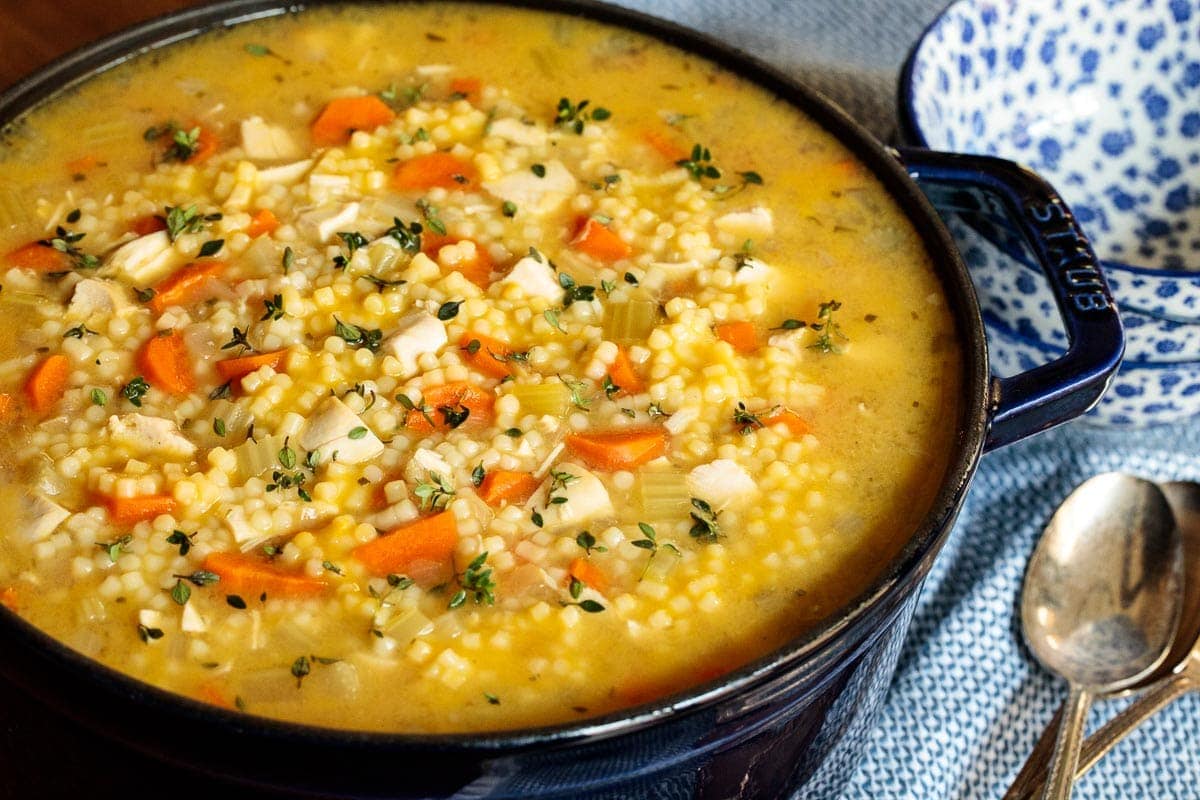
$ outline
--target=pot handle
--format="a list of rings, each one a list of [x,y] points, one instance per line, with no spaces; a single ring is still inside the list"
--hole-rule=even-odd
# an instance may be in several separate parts
[[[952,154],[912,148],[900,148],[899,158],[938,210],[987,214],[1008,219],[1023,235],[1047,279],[1063,319],[1070,346],[1060,358],[1009,378],[992,378],[990,425],[984,448],[990,451],[1067,421],[1087,412],[1098,402],[1120,364],[1125,347],[1118,311],[1099,267],[1099,261],[1069,208],[1053,188],[1036,174],[1010,161],[987,156]]]

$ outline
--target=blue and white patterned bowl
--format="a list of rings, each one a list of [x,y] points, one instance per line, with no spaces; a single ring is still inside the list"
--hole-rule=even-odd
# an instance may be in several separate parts
[[[959,218],[947,218],[947,224],[972,275],[989,330],[998,328],[1031,341],[1063,349],[1068,345],[1067,337],[1046,278],[1039,272],[1028,269]],[[1126,335],[1125,362],[1138,364],[1200,361],[1200,324],[1181,323],[1121,307],[1120,312]]]
[[[1200,412],[1200,360],[1169,363],[1123,363],[1110,388],[1097,407],[1080,421],[1108,427],[1130,428],[1184,421]],[[989,356],[993,372],[1002,376],[1013,375],[1050,361],[1064,354],[1064,348],[1046,344],[1011,332],[990,314],[985,314],[988,331]]]
[[[1200,0],[961,0],[950,5],[932,24],[911,53],[901,80],[901,115],[906,139],[935,149],[995,155],[1025,163],[1056,186],[1076,214],[1106,267],[1105,272],[1121,308],[1183,322],[1200,322],[1200,124]]]

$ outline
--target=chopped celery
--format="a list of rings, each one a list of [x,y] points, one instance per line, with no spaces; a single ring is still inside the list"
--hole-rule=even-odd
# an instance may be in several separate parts
[[[659,323],[660,315],[658,303],[647,296],[633,298],[625,302],[612,302],[605,305],[602,327],[604,338],[619,343],[644,342]]]
[[[279,452],[284,446],[284,437],[278,436],[260,438],[257,442],[249,440],[233,449],[237,462],[238,472],[243,481],[255,477],[270,469],[279,467],[278,460]]]
[[[82,152],[100,152],[112,145],[124,142],[129,138],[129,120],[121,115],[108,119],[104,119],[81,128],[78,132],[77,149]]]
[[[37,223],[30,207],[25,203],[22,195],[12,186],[0,185],[0,232],[6,232],[11,229],[22,229],[31,228]]]
[[[512,393],[519,401],[522,414],[540,417],[545,415],[549,415],[561,418],[566,416],[570,405],[571,394],[569,388],[559,381],[548,381],[540,384],[517,384],[512,389]]]
[[[419,636],[433,629],[433,622],[417,608],[412,607],[405,609],[396,609],[389,619],[382,623],[379,627],[385,634],[402,644],[406,644]]]
[[[640,475],[638,488],[644,516],[651,521],[687,518],[690,496],[686,478],[681,472],[671,472],[653,472]]]

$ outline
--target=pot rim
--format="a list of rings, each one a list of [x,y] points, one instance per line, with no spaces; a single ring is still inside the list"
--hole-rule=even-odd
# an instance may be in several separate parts
[[[491,732],[432,734],[382,732],[324,727],[286,721],[223,709],[154,686],[95,661],[61,643],[7,609],[0,610],[0,633],[7,627],[34,648],[113,693],[127,697],[150,710],[226,723],[240,730],[298,742],[338,742],[384,750],[434,750],[496,755],[549,745],[565,746],[631,733],[666,720],[708,708],[840,648],[858,647],[878,632],[858,630],[862,621],[904,599],[919,587],[949,533],[981,455],[990,419],[990,386],[982,318],[972,284],[956,247],[933,207],[894,154],[829,99],[776,68],[706,34],[648,14],[594,0],[472,0],[477,5],[514,7],[584,18],[638,33],[709,61],[781,99],[816,122],[852,152],[883,185],[921,237],[959,328],[962,368],[957,433],[941,485],[929,509],[906,542],[867,588],[828,618],[789,643],[721,677],[648,703],[575,722]],[[119,65],[171,45],[243,23],[332,6],[393,5],[389,0],[308,0],[227,0],[167,14],[111,35],[57,59],[0,94],[0,134],[22,114]],[[401,0],[425,5],[447,0]]]

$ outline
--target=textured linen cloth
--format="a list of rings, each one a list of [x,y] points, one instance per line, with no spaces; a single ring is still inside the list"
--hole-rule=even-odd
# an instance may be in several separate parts
[[[1158,480],[1200,480],[1200,419],[1189,425],[1120,433],[1076,423],[985,456],[959,520],[924,589],[886,704],[870,737],[867,752],[842,791],[841,800],[868,798],[975,800],[1001,797],[1066,693],[1065,684],[1041,670],[1022,643],[1016,612],[1025,563],[1052,512],[1077,484],[1100,471],[1119,470]],[[897,76],[906,52],[942,8],[942,0],[734,0],[669,0],[665,2],[618,2],[709,33],[799,78],[831,97],[882,139],[894,132]],[[1077,798],[1181,800],[1200,799],[1200,697],[1190,694],[1144,724],[1097,765],[1075,789]],[[1091,712],[1089,730],[1097,727],[1130,701],[1099,700]]]

